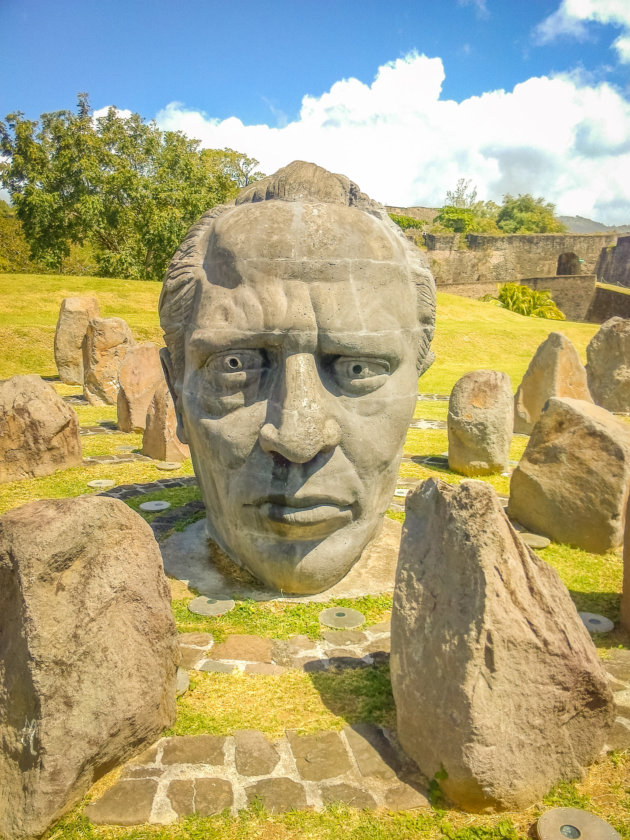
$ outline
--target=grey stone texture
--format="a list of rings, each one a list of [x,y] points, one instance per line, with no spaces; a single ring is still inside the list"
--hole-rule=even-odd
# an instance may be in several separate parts
[[[630,412],[630,319],[614,317],[605,322],[587,346],[587,372],[589,389],[596,404],[612,412]]]
[[[236,572],[243,568],[269,589],[304,596],[328,590],[345,577],[377,534],[395,486],[402,447],[416,401],[418,375],[430,364],[434,316],[434,283],[421,251],[410,244],[382,207],[369,199],[350,180],[309,163],[297,161],[243,191],[233,205],[212,208],[192,227],[169,266],[160,299],[160,317],[168,350],[163,355],[183,439],[189,444],[206,507],[208,536],[224,551]]]
[[[176,631],[170,608],[170,591],[163,571],[158,548],[149,526],[125,504],[117,500],[86,496],[74,499],[37,501],[6,513],[0,519],[0,744],[0,835],[10,838],[37,836],[79,800],[95,779],[152,741],[175,720],[175,688],[178,653]]]
[[[573,344],[561,333],[551,332],[545,341],[538,347],[518,388],[514,400],[514,429],[516,433],[531,434],[534,426],[538,421],[548,399],[554,397],[565,397],[592,402],[587,383],[586,371]]]
[[[147,410],[142,446],[142,453],[156,460],[175,462],[181,462],[190,455],[189,447],[180,441],[177,435],[177,420],[172,397],[165,380],[158,384]]]
[[[466,481],[455,487],[429,478],[409,497],[393,607],[391,672],[400,744],[429,779],[443,768],[447,776],[439,784],[456,805],[470,812],[527,808],[559,780],[575,778],[599,755],[613,720],[612,694],[595,648],[556,572],[524,545],[510,525],[492,488],[480,481]]]
[[[148,341],[129,347],[120,365],[118,374],[119,386],[117,397],[117,425],[120,430],[126,432],[141,432],[145,429],[148,411],[157,388],[164,380],[158,347],[152,342]]]
[[[84,372],[83,396],[92,405],[116,405],[119,386],[119,370],[127,352],[135,343],[130,328],[122,318],[95,318],[89,321],[82,348]]]
[[[89,321],[100,316],[98,303],[95,297],[69,297],[62,301],[57,323],[54,340],[54,357],[61,381],[67,384],[74,384],[83,385],[84,375],[82,346]]]
[[[580,400],[551,398],[534,429],[522,458],[511,477],[508,516],[516,520],[529,530],[561,543],[567,543],[592,552],[603,553],[621,544],[623,539],[625,511],[630,483],[630,429],[603,408]]]
[[[455,384],[450,396],[447,421],[448,435],[448,461],[450,470],[469,476],[499,473],[507,471],[509,466],[509,452],[514,421],[514,402],[509,375],[493,370],[477,370],[464,375]]]
[[[15,376],[0,382],[0,483],[47,475],[59,470],[79,465],[82,461],[78,419],[73,409],[63,401],[53,388],[36,375]]]

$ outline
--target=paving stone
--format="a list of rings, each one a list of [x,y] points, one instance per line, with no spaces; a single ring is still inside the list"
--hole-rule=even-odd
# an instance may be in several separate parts
[[[626,649],[614,649],[610,652],[610,656],[603,661],[603,665],[608,672],[618,679],[626,683],[630,682],[630,650]]]
[[[85,812],[90,821],[96,824],[135,825],[148,822],[150,815],[154,797],[157,789],[157,781],[153,779],[121,779],[97,801],[86,806]]]
[[[334,607],[322,610],[318,616],[320,623],[333,628],[342,629],[351,629],[361,625],[365,622],[365,617],[359,611],[343,607]]]
[[[368,663],[363,658],[361,654],[354,654],[346,648],[339,648],[326,651],[331,666],[337,668],[355,668],[368,667]]]
[[[327,631],[322,634],[323,639],[332,644],[338,647],[361,644],[367,640],[367,638],[365,634],[359,631],[347,630],[343,630],[339,631]]]
[[[630,720],[622,716],[617,716],[613,725],[606,738],[606,748],[609,750],[624,750],[630,748]]]
[[[419,791],[410,785],[400,781],[385,791],[385,806],[392,811],[409,810],[420,808],[429,808],[430,804],[427,798]]]
[[[275,663],[289,667],[294,667],[296,659],[303,658],[304,651],[312,651],[316,644],[313,640],[304,635],[298,635],[286,640],[274,640],[272,646],[272,658]]]
[[[367,632],[376,634],[385,633],[391,633],[391,624],[390,620],[386,620],[373,625],[367,627],[366,630]]]
[[[225,642],[216,644],[207,655],[209,659],[220,660],[232,660],[271,663],[272,640],[252,635],[229,635]]]
[[[186,669],[195,669],[198,664],[206,658],[206,652],[198,648],[186,647],[180,647],[181,656],[180,667]]]
[[[196,632],[191,632],[187,633],[183,633],[178,635],[180,645],[201,648],[208,648],[213,642],[213,637],[210,633]]]
[[[343,731],[347,739],[361,773],[365,776],[372,776],[383,779],[395,778],[402,767],[401,763],[392,746],[380,728],[370,724],[356,724],[351,727],[347,725]]]
[[[189,689],[190,685],[190,679],[188,674],[184,668],[180,667],[177,669],[176,680],[176,697],[182,696]]]
[[[241,730],[234,733],[235,747],[235,763],[237,771],[244,776],[262,776],[271,774],[277,765],[280,758],[278,751],[265,737],[262,733],[256,730]]]
[[[320,781],[324,779],[334,778],[347,772],[352,769],[347,751],[338,732],[320,732],[308,735],[300,735],[288,730],[286,734],[295,759],[298,772],[305,781]]]
[[[245,666],[245,673],[252,675],[277,676],[278,675],[283,674],[287,671],[286,667],[280,665],[265,663],[253,663]]]
[[[196,670],[198,670],[210,673],[217,673],[232,674],[235,670],[235,665],[227,663],[205,659],[197,666]]]
[[[224,752],[225,736],[202,735],[178,736],[167,738],[164,743],[162,765],[179,764],[205,764],[217,766],[223,766],[225,759]]]
[[[170,783],[167,790],[167,796],[174,811],[180,816],[185,816],[195,814],[202,816],[210,816],[221,812],[233,804],[233,792],[231,783],[225,779],[205,778],[195,778],[197,779],[175,780]]]
[[[277,814],[292,810],[304,810],[307,806],[306,795],[302,785],[285,777],[264,779],[246,787],[245,791],[249,805],[256,800],[260,800],[264,807],[272,814]]]
[[[349,806],[361,809],[377,807],[373,796],[369,793],[359,788],[346,783],[340,783],[332,785],[321,787],[321,792],[322,800],[325,805],[335,803],[341,802]]]

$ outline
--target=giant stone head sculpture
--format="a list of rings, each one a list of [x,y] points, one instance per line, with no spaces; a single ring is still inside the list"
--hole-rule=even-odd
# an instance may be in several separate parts
[[[207,510],[207,532],[233,562],[270,587],[288,593],[310,594],[325,590],[343,578],[378,532],[393,491],[406,431],[414,411],[418,376],[431,362],[430,344],[434,322],[434,282],[418,251],[375,203],[347,179],[309,163],[295,162],[241,192],[234,205],[212,208],[192,227],[168,268],[160,301],[160,316],[165,335],[164,365],[177,409],[179,437],[188,444]]]

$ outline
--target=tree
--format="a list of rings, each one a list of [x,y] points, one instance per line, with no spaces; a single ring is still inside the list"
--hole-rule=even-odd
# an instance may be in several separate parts
[[[555,208],[554,204],[547,202],[542,197],[534,198],[531,194],[519,195],[517,199],[510,195],[506,194],[496,219],[497,226],[506,233],[561,233],[567,229],[554,215]]]
[[[93,119],[87,95],[79,94],[76,112],[64,111],[42,114],[40,121],[29,121],[19,112],[8,115],[5,122],[0,121],[0,149],[6,157],[0,165],[0,183],[7,188],[34,258],[57,270],[73,245],[91,244],[101,275],[161,280],[168,262],[191,224],[209,207],[231,200],[243,185],[262,176],[255,169],[259,162],[233,150],[201,150],[199,141],[190,139],[180,132],[163,132],[153,123],[146,123],[137,113],[125,118],[112,107],[104,117]]]

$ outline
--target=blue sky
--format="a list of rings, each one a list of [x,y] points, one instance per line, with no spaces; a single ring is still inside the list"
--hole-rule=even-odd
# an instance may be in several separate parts
[[[74,107],[77,91],[88,91],[95,111],[110,105],[154,119],[164,128],[179,129],[211,146],[231,146],[258,158],[267,173],[299,156],[349,176],[376,199],[393,204],[440,204],[459,176],[472,179],[481,197],[499,200],[505,192],[534,192],[556,202],[560,212],[585,214],[609,223],[630,223],[630,0],[408,0],[407,4],[370,0],[279,0],[270,3],[247,0],[0,0],[3,68],[0,78],[0,116],[19,109],[32,119],[42,112]]]

